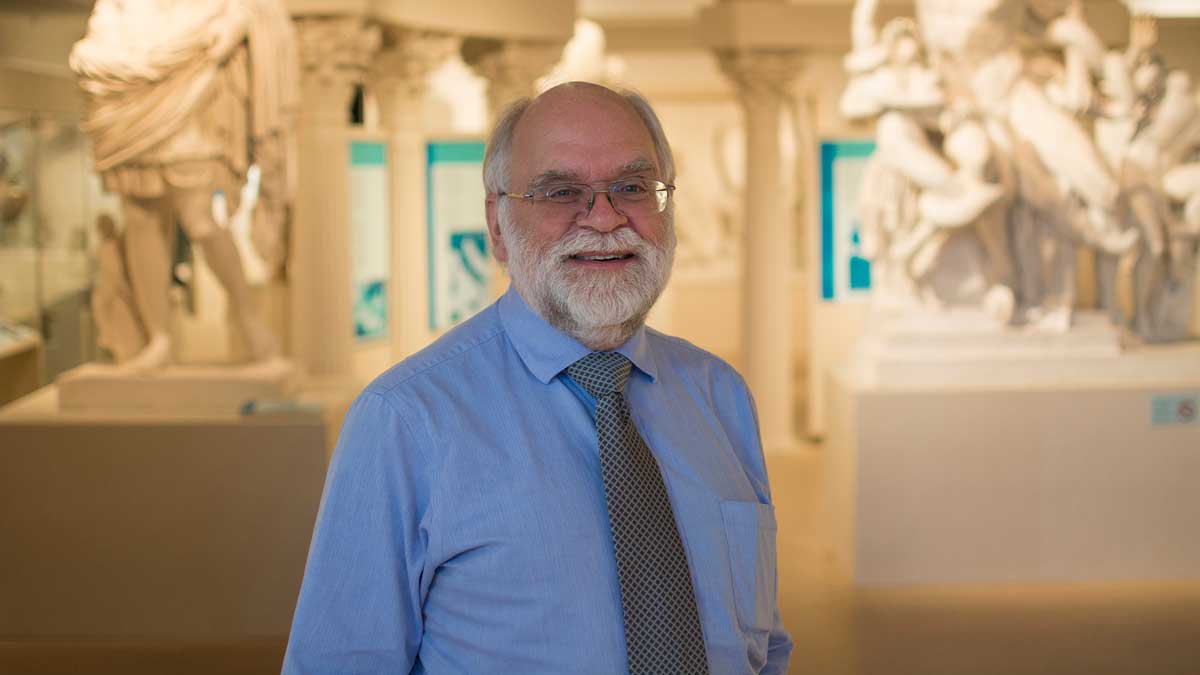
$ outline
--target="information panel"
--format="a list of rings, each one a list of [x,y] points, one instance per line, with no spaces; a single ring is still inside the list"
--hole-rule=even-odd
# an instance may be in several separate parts
[[[355,336],[360,340],[373,340],[387,336],[390,234],[389,193],[386,143],[374,141],[352,141],[350,147],[349,201],[350,206],[352,306]]]
[[[824,301],[835,302],[865,298],[871,289],[871,265],[861,252],[860,225],[858,200],[867,161],[875,148],[874,142],[867,140],[849,141],[822,141],[820,148],[821,201],[821,296]]]
[[[436,331],[446,329],[469,317],[487,305],[490,299],[489,286],[492,270],[492,260],[489,249],[484,203],[485,195],[481,175],[485,143],[477,140],[432,141],[427,144],[427,184],[430,329]]]

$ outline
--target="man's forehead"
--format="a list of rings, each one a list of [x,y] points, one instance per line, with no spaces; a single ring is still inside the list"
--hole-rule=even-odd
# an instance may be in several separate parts
[[[575,162],[585,163],[606,174],[627,173],[652,169],[657,165],[652,137],[643,120],[630,103],[618,93],[596,85],[576,84],[556,87],[534,100],[514,128],[513,149],[514,162],[527,172],[566,174],[579,171]]]

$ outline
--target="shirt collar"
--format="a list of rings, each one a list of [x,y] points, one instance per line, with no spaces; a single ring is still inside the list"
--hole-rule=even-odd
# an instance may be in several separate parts
[[[555,328],[529,307],[512,285],[497,303],[501,322],[515,349],[527,368],[541,383],[547,383],[573,363],[593,351],[578,341]],[[647,375],[652,382],[657,379],[657,370],[645,329],[643,325],[625,342],[614,351],[624,355],[640,371]]]

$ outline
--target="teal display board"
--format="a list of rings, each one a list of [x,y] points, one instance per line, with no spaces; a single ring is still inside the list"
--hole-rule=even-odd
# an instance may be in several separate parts
[[[871,289],[871,263],[862,255],[860,242],[858,200],[867,161],[876,148],[873,141],[851,141],[823,141],[820,146],[821,206],[821,296],[824,301],[835,302],[865,297]]]
[[[371,340],[386,337],[388,322],[388,293],[390,269],[389,192],[387,149],[383,142],[367,141],[354,141],[350,143],[349,196],[350,210],[352,307],[355,336],[360,340]]]
[[[481,174],[485,143],[477,140],[453,141],[432,141],[427,144],[427,209],[429,277],[429,320],[431,330],[443,330],[460,322],[485,307],[489,300],[489,285],[492,274],[492,260],[489,249],[484,203],[485,197]]]

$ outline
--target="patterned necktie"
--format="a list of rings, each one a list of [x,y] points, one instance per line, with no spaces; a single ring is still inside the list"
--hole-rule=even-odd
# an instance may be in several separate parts
[[[619,577],[628,662],[631,675],[660,674],[708,674],[704,641],[688,564],[658,464],[632,422],[623,392],[632,365],[624,356],[613,352],[594,352],[567,367],[568,375],[596,399],[596,421],[602,474]]]

